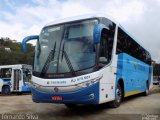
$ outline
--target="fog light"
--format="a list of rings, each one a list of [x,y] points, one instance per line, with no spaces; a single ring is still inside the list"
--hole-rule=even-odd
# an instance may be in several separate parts
[[[94,99],[95,96],[93,92],[91,95],[90,93],[89,97],[88,95],[89,99]]]

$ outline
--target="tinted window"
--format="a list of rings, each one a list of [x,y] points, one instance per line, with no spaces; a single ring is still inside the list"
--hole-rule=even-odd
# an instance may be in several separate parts
[[[4,79],[5,81],[9,81],[11,78],[12,73],[12,69],[10,68],[2,68],[0,71],[0,77]]]
[[[115,28],[115,24],[113,22],[106,18],[102,18],[101,23],[105,25],[108,29],[109,30],[105,30],[105,28],[102,32],[102,34],[100,46],[100,57],[104,57],[109,60],[108,61],[109,63],[111,60],[113,47],[114,39]]]
[[[108,64],[111,60],[112,56],[113,46],[114,40],[115,26],[116,26],[113,22],[106,18],[101,18],[100,21],[100,23],[104,24],[106,27],[106,28],[102,30],[101,37],[100,47],[99,52],[100,50],[99,55],[99,68],[101,68]]]
[[[135,58],[136,58],[148,64],[151,64],[151,57],[149,53],[135,41],[127,34],[120,28],[118,28],[117,44],[116,54],[122,53],[126,53],[130,55]]]

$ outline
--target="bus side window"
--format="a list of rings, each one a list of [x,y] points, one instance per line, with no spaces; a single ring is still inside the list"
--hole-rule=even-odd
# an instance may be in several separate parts
[[[99,67],[101,68],[105,66],[108,62],[109,57],[108,59],[109,56],[108,51],[109,53],[108,48],[109,50],[109,43],[108,38],[107,31],[106,29],[102,30],[102,34],[101,37],[102,35],[100,45],[99,61]]]
[[[1,77],[6,81],[10,81],[11,79],[12,69],[10,68],[2,68],[1,71]]]

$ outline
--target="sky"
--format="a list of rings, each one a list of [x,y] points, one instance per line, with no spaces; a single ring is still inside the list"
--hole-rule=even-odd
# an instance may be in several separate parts
[[[43,26],[52,21],[62,18],[70,17],[80,15],[96,13],[98,12],[108,14],[114,18],[128,31],[151,53],[152,57],[155,61],[160,62],[160,21],[159,23],[160,17],[160,0],[0,0],[0,37],[8,37],[17,41],[21,42],[24,37],[30,35],[39,34]]]

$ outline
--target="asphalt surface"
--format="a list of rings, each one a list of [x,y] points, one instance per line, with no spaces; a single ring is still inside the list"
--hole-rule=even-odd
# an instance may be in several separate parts
[[[5,96],[0,96],[0,119],[8,119],[10,118],[6,116],[9,115],[12,120],[14,115],[19,115],[23,116],[16,119],[25,119],[29,120],[33,119],[44,120],[151,120],[149,119],[143,119],[146,118],[154,118],[154,120],[160,120],[160,93],[155,93],[148,96],[138,95],[126,98],[125,99],[119,108],[109,108],[107,104],[98,105],[94,106],[92,105],[84,106],[80,106],[72,110],[67,108],[65,105],[57,104],[40,103],[36,103],[32,102],[31,95],[25,95],[17,96],[19,95]]]

